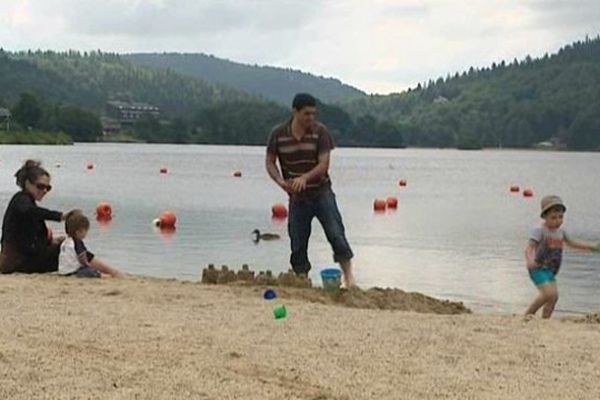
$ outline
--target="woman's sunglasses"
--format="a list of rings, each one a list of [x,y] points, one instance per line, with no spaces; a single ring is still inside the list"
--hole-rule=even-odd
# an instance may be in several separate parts
[[[52,190],[52,186],[51,185],[47,185],[42,183],[36,183],[35,186],[38,190],[43,191],[49,192]]]

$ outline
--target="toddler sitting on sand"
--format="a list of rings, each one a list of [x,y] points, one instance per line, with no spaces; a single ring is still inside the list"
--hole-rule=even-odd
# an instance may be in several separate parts
[[[73,276],[89,278],[99,278],[103,276],[108,276],[118,278],[122,278],[123,274],[115,269],[105,264],[96,258],[93,253],[88,251],[83,241],[87,235],[90,225],[89,220],[79,209],[68,213],[65,217],[65,230],[68,237],[61,244],[59,259],[59,274],[66,276]]]

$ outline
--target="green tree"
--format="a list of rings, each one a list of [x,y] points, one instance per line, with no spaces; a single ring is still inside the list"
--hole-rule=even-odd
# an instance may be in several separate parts
[[[589,149],[596,150],[600,149],[600,120],[598,116],[597,108],[591,108],[591,107],[578,113],[576,118],[569,130],[569,135],[567,141],[567,146],[572,149],[577,150],[584,150]]]
[[[161,142],[161,126],[157,118],[150,115],[145,115],[134,125],[134,130],[138,137],[143,140],[150,142]]]
[[[13,119],[22,126],[25,127],[37,128],[40,121],[43,115],[43,110],[36,97],[29,93],[22,93],[18,101],[11,111]]]
[[[102,133],[102,127],[99,117],[93,113],[74,106],[65,106],[58,109],[56,120],[58,130],[62,131],[68,134],[76,141],[95,141]]]

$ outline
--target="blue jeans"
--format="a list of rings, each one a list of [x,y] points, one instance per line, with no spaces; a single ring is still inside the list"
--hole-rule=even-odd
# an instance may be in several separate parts
[[[311,224],[314,217],[318,219],[324,230],[327,238],[333,250],[335,263],[352,259],[353,253],[345,236],[345,230],[342,219],[336,203],[335,194],[329,190],[310,200],[300,200],[290,201],[289,208],[288,231],[291,242],[291,252],[290,262],[295,273],[300,274],[306,274],[311,270],[311,265],[308,259],[308,244],[311,232]]]

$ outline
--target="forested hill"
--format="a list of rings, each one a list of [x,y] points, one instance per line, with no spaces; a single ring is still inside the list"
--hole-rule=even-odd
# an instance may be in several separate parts
[[[134,64],[161,70],[171,70],[184,75],[203,79],[208,82],[222,84],[252,94],[258,95],[288,107],[294,93],[303,92],[311,93],[323,101],[329,103],[354,98],[363,97],[365,93],[336,79],[317,76],[296,70],[264,66],[242,64],[204,54],[158,53],[140,53],[122,55],[123,58],[129,60]]]
[[[106,113],[107,100],[143,102],[158,106],[161,113],[159,118],[145,117],[127,133],[135,139],[153,142],[246,144],[263,143],[271,127],[287,115],[288,111],[275,103],[232,89],[168,71],[153,70],[133,65],[116,54],[97,52],[83,53],[75,51],[64,52],[40,51],[15,53],[0,51],[0,106],[13,110],[13,129],[37,129],[56,132],[64,131],[77,141],[95,141],[101,134],[100,117]]]
[[[576,150],[600,150],[600,38],[570,44],[554,54],[535,59],[500,61],[484,69],[473,69],[424,83],[403,93],[384,96],[365,96],[336,105],[319,103],[320,118],[331,130],[339,145],[391,147],[413,146],[474,148],[487,147],[507,147],[526,148],[543,141]],[[128,132],[136,139],[152,142],[235,144],[263,144],[271,128],[289,115],[289,107],[226,86],[179,74],[171,69],[153,69],[134,65],[119,55],[99,52],[84,53],[30,52],[11,53],[0,50],[0,105],[13,111],[13,129],[36,129],[53,132],[64,131],[76,140],[95,140],[101,133],[99,118],[105,113],[107,100],[145,102],[160,107],[160,117],[143,118]],[[293,91],[288,93],[288,102],[293,95]]]
[[[376,118],[389,121],[399,129],[408,145],[439,147],[528,147],[538,142],[551,140],[578,150],[600,150],[600,37],[592,40],[588,39],[566,46],[553,55],[546,55],[538,59],[527,58],[510,62],[500,61],[482,69],[474,69],[421,84],[403,93],[381,96],[370,96],[348,102],[344,106],[345,110],[360,119]]]
[[[28,92],[45,99],[72,104],[96,111],[102,111],[108,99],[132,100],[151,103],[170,113],[185,114],[202,107],[220,102],[233,101],[258,101],[258,99],[236,90],[180,75],[171,71],[160,71],[141,68],[133,65],[116,54],[98,52],[82,53],[74,51],[64,52],[43,51],[11,53],[1,51],[0,56],[0,98],[9,103],[14,103],[22,92]]]
[[[230,144],[264,144],[272,127],[288,117],[290,108],[219,84],[214,84],[169,70],[158,70],[134,65],[118,54],[98,52],[81,53],[77,52],[30,51],[14,53],[0,50],[0,107],[8,108],[13,112],[12,127],[17,130],[36,129],[53,132],[65,131],[76,141],[96,140],[101,134],[100,117],[106,113],[107,100],[145,102],[160,108],[160,116],[143,118],[126,133],[135,139],[155,142]],[[320,103],[320,119],[328,125],[339,144],[372,146],[379,145],[377,139],[395,131],[375,120],[367,130],[375,136],[356,141],[354,125],[349,115],[338,107]],[[399,142],[389,142],[401,146],[401,136],[394,135]],[[288,93],[289,101],[294,93]]]

